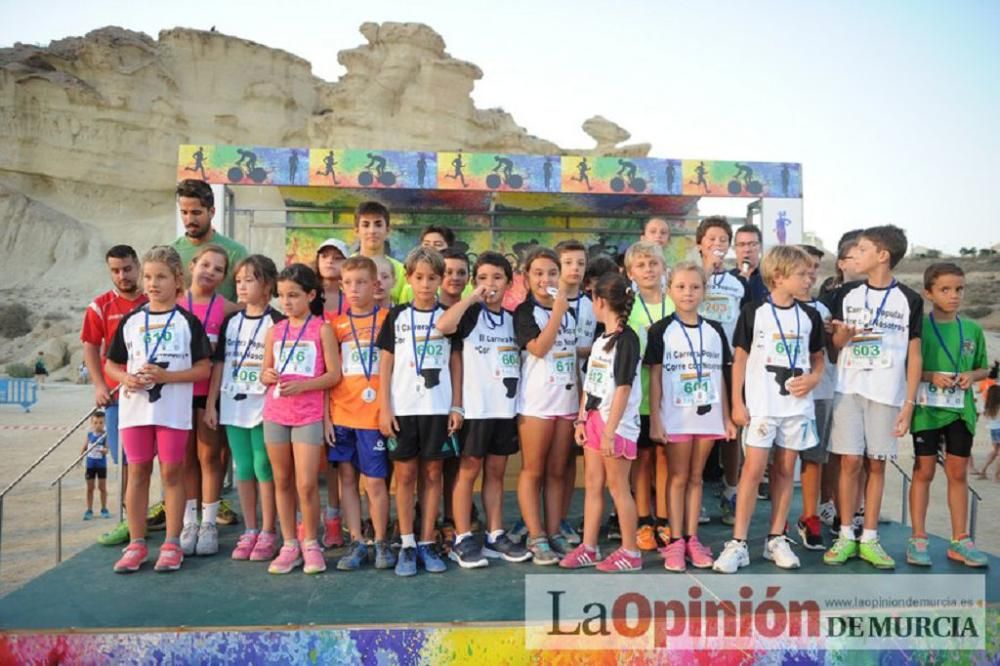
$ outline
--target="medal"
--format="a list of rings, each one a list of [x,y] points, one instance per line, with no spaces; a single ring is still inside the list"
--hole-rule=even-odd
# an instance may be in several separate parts
[[[279,381],[281,376],[292,358],[296,348],[308,326],[312,318],[311,312],[306,319],[281,367],[278,371]],[[289,330],[291,325],[290,320],[285,320],[287,323],[283,333],[279,355],[279,360],[283,356]],[[281,397],[280,385],[276,384],[273,392],[273,396],[276,400]]]
[[[376,392],[372,387],[367,387],[362,393],[362,398],[364,402],[369,404],[374,402],[376,398]]]
[[[376,392],[370,385],[373,372],[374,364],[375,332],[377,324],[377,315],[379,308],[375,306],[372,313],[372,320],[369,333],[369,347],[367,360],[362,352],[359,339],[356,328],[353,321],[354,316],[348,308],[347,314],[352,336],[359,358],[362,370],[366,380],[369,384],[362,393],[362,400],[366,403],[370,404],[374,402],[376,398]]]
[[[424,338],[424,342],[419,354],[417,348],[417,332],[414,314],[415,309],[411,303],[410,309],[410,315],[412,337],[411,339],[413,350],[413,366],[417,375],[416,384],[416,391],[419,396],[423,396],[427,391],[426,378],[421,374],[423,368],[429,342],[434,325],[434,321],[436,314],[437,303],[436,301],[431,311],[430,318]]]

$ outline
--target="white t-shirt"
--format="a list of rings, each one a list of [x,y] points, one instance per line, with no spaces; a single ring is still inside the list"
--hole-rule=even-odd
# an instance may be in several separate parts
[[[514,333],[513,313],[505,310],[495,313],[476,303],[465,312],[458,325],[457,336],[461,341],[463,364],[463,404],[466,419],[482,419],[513,418],[516,414],[516,404],[520,373],[520,352]]]
[[[722,401],[725,389],[724,369],[732,363],[731,354],[725,331],[718,322],[701,318],[697,326],[687,325],[673,314],[657,322],[650,328],[644,360],[646,366],[661,365],[662,395],[660,405],[661,420],[666,433],[680,435],[725,435]]]
[[[572,308],[564,315],[553,345],[544,357],[537,357],[527,351],[527,344],[541,334],[551,315],[551,309],[540,305],[530,296],[514,311],[514,325],[517,344],[521,350],[521,379],[517,404],[517,414],[542,417],[572,415],[578,412],[579,407],[576,324]]]
[[[610,352],[604,349],[614,333],[606,333],[597,338],[594,342],[588,362],[584,390],[586,394],[586,403],[585,407],[587,411],[598,410],[603,420],[607,424],[616,389],[621,386],[630,386],[629,398],[621,419],[615,431],[616,435],[632,441],[637,441],[640,430],[639,407],[642,395],[638,374],[639,366],[641,361],[639,339],[636,333],[630,328],[626,326],[618,336]]]
[[[825,356],[825,363],[823,377],[812,394],[814,400],[833,400],[836,385],[837,369],[836,364],[831,361],[828,352]],[[827,305],[816,299],[814,299],[806,303],[817,311],[824,322],[832,317],[830,310]],[[829,341],[826,336],[824,326],[824,346],[829,350]]]
[[[598,323],[594,314],[593,307],[593,303],[590,297],[582,293],[574,299],[569,299],[569,308],[576,319],[576,333],[577,339],[576,343],[578,348],[589,348],[593,343],[596,336],[597,326]]]
[[[122,318],[106,357],[111,361],[125,366],[128,373],[133,374],[149,361],[171,372],[187,370],[200,360],[210,358],[211,351],[210,343],[201,323],[196,317],[180,307],[161,313],[150,312],[147,304]],[[186,430],[192,429],[192,410],[193,382],[172,382],[153,386],[146,390],[133,391],[122,388],[119,403],[119,428],[154,425]]]
[[[830,309],[834,318],[866,330],[840,350],[838,358],[836,391],[845,394],[856,394],[875,402],[901,407],[906,397],[906,366],[909,341],[922,337],[923,301],[916,292],[899,283],[888,289],[873,288],[863,281],[846,283],[836,292]]]
[[[400,304],[391,309],[382,326],[376,343],[380,350],[393,354],[393,373],[390,391],[393,411],[396,416],[433,415],[448,415],[452,402],[452,387],[450,371],[450,358],[455,336],[445,336],[435,328],[434,323],[446,310],[438,303],[432,310],[420,310],[409,304]]]
[[[735,331],[734,348],[741,348],[747,352],[744,392],[747,408],[752,418],[771,417],[805,416],[814,419],[814,398],[811,393],[799,398],[792,396],[786,387],[786,382],[793,377],[808,373],[810,369],[810,354],[823,350],[823,322],[815,309],[797,302],[787,307],[774,306],[769,300],[752,302],[742,309]]]
[[[704,300],[699,308],[699,314],[708,319],[722,324],[727,336],[728,342],[732,343],[737,320],[743,307],[750,301],[748,284],[743,277],[727,272],[720,272],[708,275]]]
[[[213,355],[213,362],[221,363],[220,405],[219,424],[248,428],[252,428],[263,422],[263,413],[266,387],[261,381],[264,352],[264,343],[267,332],[273,325],[285,317],[279,312],[270,308],[265,314],[258,316],[246,316],[243,311],[230,314],[222,323],[220,330],[220,344],[216,345]]]

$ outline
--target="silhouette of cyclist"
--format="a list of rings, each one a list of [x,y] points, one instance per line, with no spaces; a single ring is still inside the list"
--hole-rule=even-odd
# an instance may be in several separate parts
[[[752,179],[753,175],[753,169],[746,165],[741,163],[733,163],[737,168],[737,170],[733,177],[735,179],[740,179],[742,173],[743,175],[743,180],[745,185],[748,185]]]
[[[378,177],[381,177],[385,169],[386,159],[378,154],[370,153],[366,153],[370,161],[365,168],[368,169],[374,169]]]
[[[257,158],[256,154],[252,151],[249,150],[237,149],[237,153],[241,156],[236,162],[236,166],[239,166],[245,162],[245,167],[248,172],[256,168]]]
[[[496,172],[502,170],[504,177],[504,182],[508,182],[510,177],[512,174],[514,165],[511,159],[499,156],[495,156],[496,165],[491,171]]]
[[[619,159],[618,161],[620,168],[616,174],[620,176],[627,172],[626,179],[630,182],[634,181],[636,174],[637,166],[632,162],[627,160]]]

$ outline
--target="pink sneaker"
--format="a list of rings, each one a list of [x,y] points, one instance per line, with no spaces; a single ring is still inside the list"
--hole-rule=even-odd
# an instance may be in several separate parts
[[[298,545],[286,545],[282,546],[278,555],[269,565],[268,572],[272,574],[285,574],[289,573],[295,568],[301,565],[303,561],[301,551]]]
[[[123,550],[123,555],[114,565],[113,569],[115,573],[131,573],[137,571],[148,558],[148,549],[146,545],[141,543],[130,543]]]
[[[254,533],[244,532],[239,538],[231,556],[232,560],[239,560],[244,561],[249,560],[257,542],[258,534]]]
[[[306,574],[315,574],[327,570],[322,548],[317,541],[312,541],[304,545],[303,554],[304,563],[303,572]]]
[[[250,561],[268,561],[274,559],[278,550],[278,538],[275,532],[262,532],[257,535],[255,544],[249,558]]]
[[[691,536],[687,539],[686,550],[687,559],[693,567],[701,569],[713,567],[714,560],[711,549],[700,542],[697,536]]]
[[[661,550],[664,558],[664,568],[669,571],[676,572],[686,572],[685,557],[685,550],[686,552],[685,540],[682,538],[673,541]]]
[[[581,543],[566,555],[559,561],[559,567],[570,569],[575,569],[596,566],[601,557],[598,549],[592,549]]]
[[[182,549],[178,544],[166,543],[160,548],[159,556],[154,567],[154,571],[163,572],[175,571],[181,568],[184,557]]]
[[[337,516],[336,518],[324,518],[324,533],[322,543],[324,548],[330,548],[339,547],[344,545],[344,539],[342,529],[341,517]]]
[[[608,557],[599,562],[596,566],[597,571],[612,573],[627,572],[638,571],[642,569],[642,561],[641,556],[631,556],[623,548],[619,548]]]

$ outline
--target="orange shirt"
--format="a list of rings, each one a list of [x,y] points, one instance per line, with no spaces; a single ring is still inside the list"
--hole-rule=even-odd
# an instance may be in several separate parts
[[[371,314],[351,317],[348,312],[337,316],[335,312],[325,314],[333,329],[340,348],[342,371],[342,379],[330,393],[332,421],[335,425],[360,429],[377,429],[379,412],[376,400],[365,402],[364,395],[368,387],[377,392],[379,387],[379,349],[373,343],[388,313],[388,309],[379,308],[375,316],[375,326]],[[364,370],[370,366],[370,378],[366,378]]]

